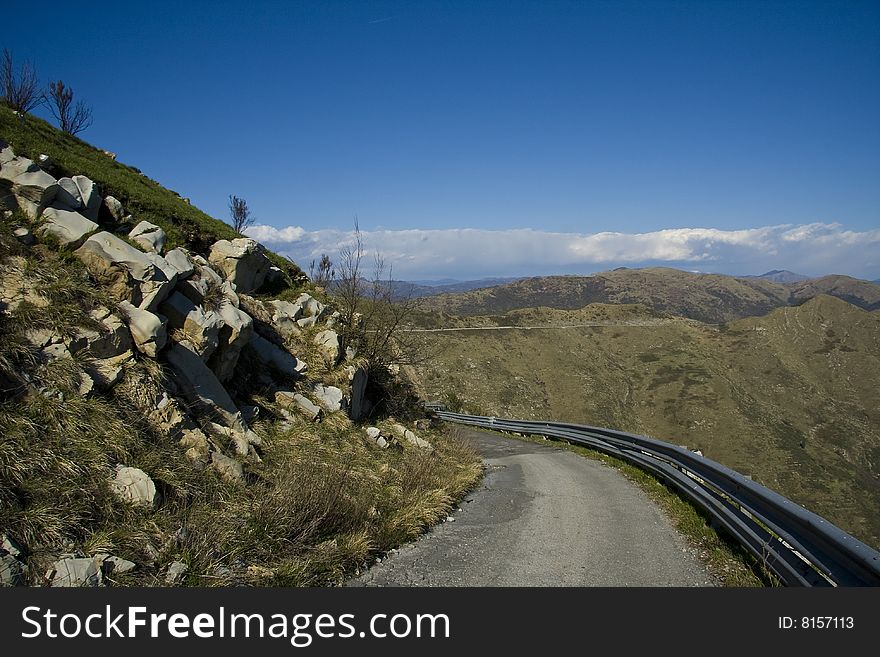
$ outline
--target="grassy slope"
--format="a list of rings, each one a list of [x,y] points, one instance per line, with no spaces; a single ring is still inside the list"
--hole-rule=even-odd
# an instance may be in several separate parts
[[[438,364],[419,369],[426,394],[477,412],[505,416],[576,421],[642,433],[697,449],[803,504],[871,544],[880,545],[880,413],[876,400],[880,382],[880,314],[866,312],[833,297],[820,296],[799,307],[777,309],[764,317],[742,319],[719,330],[682,318],[636,325],[629,316],[622,324],[580,328],[422,333]]]
[[[41,154],[49,155],[52,165],[48,171],[56,177],[83,175],[98,183],[104,195],[112,195],[122,202],[126,212],[131,213],[135,221],[145,220],[160,226],[168,236],[167,249],[184,246],[206,256],[212,243],[220,239],[233,239],[239,236],[230,225],[209,216],[183,200],[179,195],[163,187],[136,169],[115,161],[93,146],[73,136],[64,134],[41,119],[27,115],[24,122],[5,106],[0,105],[0,138],[10,143],[15,153],[35,160]],[[302,270],[285,258],[270,252],[270,259],[294,280],[302,280]]]
[[[506,313],[512,310],[536,307],[546,307],[574,310],[593,303],[642,304],[658,312],[689,318],[708,323],[721,323],[745,317],[763,315],[776,308],[801,303],[818,294],[832,294],[871,311],[880,306],[880,286],[843,276],[832,276],[787,286],[761,279],[692,273],[668,268],[614,270],[588,277],[556,276],[526,279],[505,285],[458,294],[442,295],[419,300],[421,310],[463,315],[482,315]]]

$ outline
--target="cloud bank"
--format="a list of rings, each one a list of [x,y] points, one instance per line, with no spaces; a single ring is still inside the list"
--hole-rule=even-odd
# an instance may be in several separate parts
[[[759,274],[772,269],[787,269],[812,276],[836,273],[871,279],[880,278],[880,229],[857,232],[845,229],[838,223],[813,223],[800,225],[788,224],[738,230],[722,230],[710,228],[675,228],[643,233],[604,232],[589,234],[550,232],[532,229],[488,230],[474,229],[410,230],[379,230],[362,232],[368,264],[378,251],[391,266],[396,279],[409,280],[449,278],[470,279],[494,276],[524,276],[563,273],[589,273],[618,266],[668,266],[701,271],[734,274]],[[341,247],[352,242],[354,233],[332,229],[311,231],[295,226],[280,228],[257,224],[248,229],[247,234],[274,250],[290,258],[307,270],[310,262],[325,253],[336,260]]]

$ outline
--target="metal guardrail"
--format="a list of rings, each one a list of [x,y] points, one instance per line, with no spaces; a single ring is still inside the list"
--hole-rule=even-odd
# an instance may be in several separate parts
[[[634,464],[656,475],[705,512],[785,584],[791,586],[880,586],[880,553],[837,527],[827,520],[735,471],[685,448],[651,438],[603,428],[576,424],[508,419],[455,413],[441,409],[432,409],[441,420],[508,432],[549,437],[592,448]]]

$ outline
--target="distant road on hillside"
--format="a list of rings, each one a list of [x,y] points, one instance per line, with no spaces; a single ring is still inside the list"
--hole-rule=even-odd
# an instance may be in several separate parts
[[[480,488],[461,504],[461,510],[413,544],[404,547],[360,577],[349,582],[348,586],[713,586],[712,578],[666,517],[641,490],[615,470],[560,448],[525,442],[475,430],[466,430],[466,435],[482,455],[488,471]]]

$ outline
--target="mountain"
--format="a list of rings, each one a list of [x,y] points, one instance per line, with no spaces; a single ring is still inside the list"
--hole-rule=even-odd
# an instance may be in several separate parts
[[[810,277],[785,270],[773,270],[757,276],[745,276],[742,278],[758,278],[782,284],[794,283],[808,279]]]
[[[418,303],[421,310],[461,315],[485,315],[503,313],[519,308],[544,307],[563,309],[576,309],[592,303],[641,304],[655,311],[715,324],[766,314],[776,308],[799,304],[820,294],[827,294],[841,298],[861,308],[874,310],[880,301],[880,286],[869,282],[837,275],[784,284],[758,277],[751,278],[689,272],[668,268],[620,269],[588,276],[554,276],[530,278],[490,288],[455,294],[445,294],[423,299]]]
[[[880,285],[870,282],[841,275],[830,275],[819,278],[806,280],[789,286],[791,290],[793,303],[801,303],[818,295],[823,294],[834,296],[869,311],[880,309]]]
[[[495,287],[458,294],[447,294],[425,299],[420,303],[420,308],[463,315],[504,313],[518,308],[539,307],[574,309],[593,303],[642,304],[655,310],[710,323],[718,323],[746,316],[764,314],[777,307],[787,305],[790,293],[783,285],[760,279],[748,279],[712,274],[698,274],[667,268],[621,269],[585,277],[571,276],[555,276],[531,278]]]
[[[527,326],[544,328],[428,332],[417,334],[436,359],[417,368],[425,396],[478,414],[588,423],[649,435],[694,449],[745,474],[817,512],[872,545],[880,547],[880,448],[880,313],[867,312],[840,299],[821,294],[798,306],[777,308],[760,317],[745,317],[718,328],[688,319],[658,313],[644,306],[593,305],[574,311],[540,308],[522,309],[501,315],[461,317],[460,322],[474,326]]]

